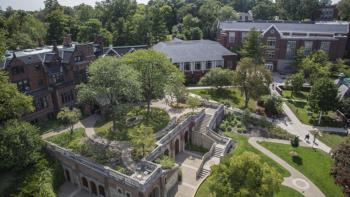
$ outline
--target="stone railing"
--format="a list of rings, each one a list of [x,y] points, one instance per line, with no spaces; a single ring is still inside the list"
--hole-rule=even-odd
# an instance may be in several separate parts
[[[109,177],[121,183],[123,183],[131,187],[139,189],[141,191],[145,191],[150,184],[151,184],[161,176],[162,172],[160,165],[155,164],[147,161],[143,161],[143,165],[150,165],[148,169],[150,169],[153,171],[143,180],[139,180],[133,177],[123,174],[108,167],[90,161],[84,157],[78,154],[76,154],[64,148],[52,143],[48,141],[44,141],[46,142],[46,147],[49,151],[60,154],[64,157],[69,159],[94,171],[107,177]]]
[[[213,154],[215,149],[216,143],[213,143],[209,151],[203,155],[201,159],[201,163],[196,172],[196,178],[198,179],[203,168],[205,163],[206,163]]]
[[[173,117],[170,121],[165,128],[159,131],[154,135],[156,135],[156,139],[160,139],[161,138],[172,129],[176,126],[176,121],[177,121],[176,117]]]

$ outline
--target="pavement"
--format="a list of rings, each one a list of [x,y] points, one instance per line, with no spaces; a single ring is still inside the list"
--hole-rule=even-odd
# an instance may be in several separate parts
[[[290,172],[291,176],[289,177],[284,177],[282,184],[295,190],[303,194],[304,196],[309,197],[323,197],[325,196],[321,191],[314,183],[301,173],[291,166],[286,162],[274,154],[270,151],[259,144],[256,142],[260,141],[264,141],[279,142],[286,143],[290,141],[274,140],[270,140],[263,138],[255,137],[251,137],[248,141],[252,146],[279,164],[283,167]]]
[[[182,173],[182,181],[177,184],[179,185],[176,185],[169,191],[168,196],[175,197],[193,197],[195,194],[199,186],[204,179],[205,178],[197,179],[196,178],[196,173],[201,163],[201,155],[196,154],[188,151],[183,151],[176,156],[176,163],[180,166]]]
[[[58,191],[58,197],[96,197],[96,195],[93,195],[86,191],[79,189],[80,188],[76,185],[69,182],[66,182],[62,185],[61,185]]]

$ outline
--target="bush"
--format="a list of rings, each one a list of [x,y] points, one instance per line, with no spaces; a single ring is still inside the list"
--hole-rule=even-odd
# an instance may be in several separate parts
[[[282,112],[282,104],[283,102],[281,98],[277,96],[272,96],[268,95],[270,96],[265,96],[262,98],[263,102],[263,105],[265,109],[265,113],[269,116],[277,116],[281,114]]]
[[[155,162],[161,165],[163,169],[169,169],[173,167],[175,163],[174,159],[170,158],[172,157],[166,156],[165,155],[161,157],[156,160]]]

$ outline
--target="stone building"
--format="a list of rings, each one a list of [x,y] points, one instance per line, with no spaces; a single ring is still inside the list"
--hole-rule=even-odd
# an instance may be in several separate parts
[[[293,69],[290,65],[297,51],[300,47],[304,47],[305,54],[310,54],[312,51],[321,49],[325,51],[329,56],[332,61],[350,54],[349,23],[341,22],[325,23],[307,23],[275,22],[269,22],[265,21],[261,22],[243,22],[231,21],[229,22],[220,22],[219,27],[219,32],[218,41],[224,46],[228,48],[237,48],[241,47],[249,31],[254,28],[261,33],[261,39],[266,47],[265,54],[266,63],[268,68],[274,71],[287,72]]]
[[[180,70],[184,72],[188,84],[189,83],[195,83],[208,71],[213,68],[219,67],[231,69],[235,69],[236,65],[236,54],[230,51],[221,45],[217,42],[208,40],[198,40],[184,41],[176,38],[171,41],[167,42],[161,42],[153,46],[153,49],[163,53],[169,57],[173,64],[175,64]]]

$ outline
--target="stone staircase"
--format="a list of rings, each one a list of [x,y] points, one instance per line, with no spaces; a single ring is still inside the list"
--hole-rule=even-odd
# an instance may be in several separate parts
[[[203,168],[200,173],[198,178],[200,178],[198,179],[204,178],[210,174],[210,170],[206,169]]]
[[[210,121],[212,117],[212,115],[206,114],[205,115],[205,116],[201,122],[198,129],[199,132],[204,133],[207,131],[206,128]]]
[[[216,157],[220,159],[222,156],[223,158],[224,153],[224,149],[223,145],[219,144],[218,143],[215,147],[213,155],[213,157]]]

